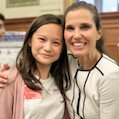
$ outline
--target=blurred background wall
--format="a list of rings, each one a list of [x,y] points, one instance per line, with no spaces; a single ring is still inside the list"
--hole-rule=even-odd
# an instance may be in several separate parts
[[[50,13],[53,14],[58,15],[62,17],[65,9],[70,5],[75,2],[81,1],[79,0],[0,0],[0,12],[3,13],[6,19],[5,21],[5,25],[7,32],[22,32],[24,33],[34,18],[42,14]],[[107,54],[108,54],[113,58],[119,63],[119,7],[118,0],[109,0],[111,1],[105,0],[83,0],[91,3],[95,5],[98,9],[102,22],[103,30],[104,44],[104,48]],[[1,45],[0,47],[1,49]]]

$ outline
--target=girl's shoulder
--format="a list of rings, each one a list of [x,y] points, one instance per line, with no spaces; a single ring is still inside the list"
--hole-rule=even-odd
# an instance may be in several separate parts
[[[3,72],[6,77],[7,75],[8,81],[8,83],[10,83],[14,81],[20,74],[17,68],[16,67],[15,65],[14,67],[12,67],[9,69]]]

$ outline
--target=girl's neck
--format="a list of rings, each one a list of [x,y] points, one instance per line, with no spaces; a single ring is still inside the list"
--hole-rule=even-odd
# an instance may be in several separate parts
[[[37,75],[41,78],[39,79],[44,79],[45,80],[49,78],[50,71],[50,67],[48,66],[49,67],[45,66],[41,67],[43,66],[37,66],[36,75]]]

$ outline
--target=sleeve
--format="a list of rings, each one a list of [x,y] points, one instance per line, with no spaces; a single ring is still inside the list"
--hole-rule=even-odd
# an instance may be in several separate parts
[[[115,72],[103,77],[101,80],[102,80],[100,84],[100,111],[99,109],[100,113],[100,119],[119,119],[119,71]]]
[[[12,114],[13,100],[13,84],[11,83],[9,84],[5,87],[5,88],[1,90],[0,97],[0,119],[12,119]]]
[[[16,83],[14,82],[16,82],[15,77],[17,74],[16,70],[14,69],[16,68],[11,68],[8,70],[3,72],[5,73],[7,73],[5,74],[9,77],[8,82],[8,84],[4,88],[0,90],[0,119],[12,119],[13,113],[13,108],[14,104],[13,106],[14,102],[14,90],[15,92],[14,88]]]

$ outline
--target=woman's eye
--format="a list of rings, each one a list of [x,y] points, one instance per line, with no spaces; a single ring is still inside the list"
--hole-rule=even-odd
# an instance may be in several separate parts
[[[83,25],[79,28],[82,29],[87,30],[91,27],[90,26],[85,24],[86,25]]]
[[[65,30],[73,30],[73,27],[69,27],[71,26],[67,27],[66,26]]]

